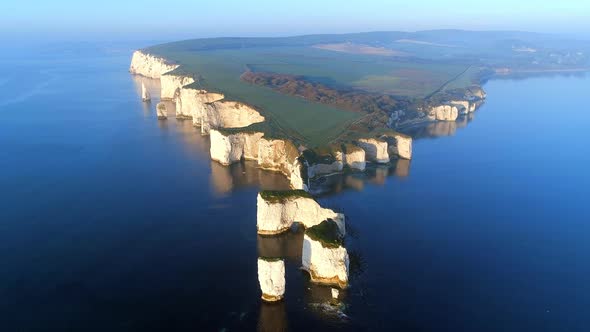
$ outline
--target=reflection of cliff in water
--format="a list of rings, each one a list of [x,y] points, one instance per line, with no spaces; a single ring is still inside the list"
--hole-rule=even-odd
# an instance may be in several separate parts
[[[141,87],[143,83],[148,91],[153,97],[151,102],[142,102],[143,113],[146,118],[156,118],[155,108],[158,102],[164,103],[169,113],[168,119],[157,121],[158,126],[163,134],[177,133],[176,137],[180,140],[187,153],[203,160],[210,160],[210,141],[209,136],[203,136],[198,128],[194,126],[192,120],[175,119],[175,102],[168,100],[160,101],[160,80],[148,78],[134,74],[132,77],[138,100],[141,100]],[[256,162],[245,161],[228,166],[224,166],[212,160],[211,163],[210,183],[215,193],[220,194],[227,194],[237,189],[245,187],[256,187],[262,190],[286,190],[290,188],[289,181],[281,174],[277,172],[265,171],[258,168]]]
[[[160,79],[153,79],[138,75],[131,75],[134,86],[134,88],[140,102],[142,98],[142,83],[145,85],[146,89],[151,96],[153,96],[153,100],[150,102],[142,102],[143,113],[145,117],[149,117],[152,112],[151,106],[156,104],[159,100],[160,92]]]
[[[369,164],[364,172],[343,173],[320,177],[310,180],[309,185],[310,193],[321,196],[335,194],[345,190],[354,190],[359,191],[363,190],[366,185],[385,185],[389,177],[394,176],[400,178],[404,178],[410,176],[410,169],[411,161],[404,159],[397,159],[386,165],[379,165]]]
[[[226,194],[243,187],[257,187],[261,190],[287,190],[291,188],[288,180],[283,174],[277,172],[267,171],[260,169],[255,161],[244,161],[226,166],[222,165],[215,161],[211,161],[211,181],[212,187],[217,194]]]
[[[257,330],[261,332],[273,332],[288,331],[288,325],[285,302],[281,301],[276,303],[266,303],[261,300],[261,304]]]
[[[466,127],[475,117],[475,113],[469,113],[469,114],[460,116],[456,121],[441,121],[425,123],[402,129],[399,130],[415,139],[428,138],[434,138],[448,136],[454,136],[458,130]]]
[[[294,227],[292,230],[278,235],[269,236],[257,235],[257,243],[258,257],[277,258],[283,258],[292,263],[299,264],[301,263],[303,244],[304,230],[300,227]]]

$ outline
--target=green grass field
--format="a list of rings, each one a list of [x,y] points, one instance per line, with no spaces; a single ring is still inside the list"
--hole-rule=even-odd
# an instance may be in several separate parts
[[[535,55],[514,54],[513,45],[540,45],[539,40],[546,40],[547,36],[515,32],[470,32],[454,30],[411,32],[383,32],[340,35],[319,35],[279,38],[225,38],[189,40],[153,46],[145,50],[149,53],[162,56],[181,65],[177,72],[198,77],[198,81],[194,85],[205,90],[225,93],[227,99],[240,101],[258,108],[267,118],[267,124],[254,126],[276,136],[287,136],[297,142],[313,146],[325,145],[341,135],[348,126],[366,114],[338,109],[328,103],[314,103],[297,96],[279,93],[266,86],[252,85],[239,79],[247,71],[292,75],[338,90],[351,90],[416,100],[438,96],[450,90],[459,90],[478,82],[481,70],[487,66],[521,66],[526,63],[554,61],[552,57],[541,57],[552,51],[540,49]],[[364,54],[358,50],[393,50],[398,56]],[[339,51],[321,49],[316,46],[325,45],[346,45]]]
[[[147,50],[181,64],[178,73],[198,75],[199,79],[195,86],[210,91],[216,91],[224,93],[227,99],[244,102],[261,110],[269,120],[270,128],[265,129],[280,137],[279,131],[296,141],[313,146],[320,146],[328,143],[341,134],[349,124],[358,119],[362,114],[334,108],[323,104],[315,103],[297,97],[285,95],[266,88],[249,84],[240,80],[240,75],[248,69],[260,71],[304,76],[310,80],[341,88],[354,88],[372,92],[414,97],[422,97],[438,88],[448,80],[464,70],[465,66],[437,64],[419,64],[392,61],[392,59],[370,56],[341,54],[334,52],[304,47],[272,47],[237,49],[194,51],[168,50],[163,46]]]
[[[187,52],[159,52],[156,53],[181,64],[179,71],[186,74],[197,74],[201,79],[194,85],[209,91],[223,92],[228,100],[234,100],[243,102],[253,106],[262,111],[269,123],[264,127],[278,137],[281,133],[299,142],[313,146],[323,145],[337,137],[348,125],[362,115],[356,113],[332,108],[322,104],[310,102],[304,99],[281,94],[270,89],[248,84],[240,80],[240,76],[246,69],[246,65],[254,60],[259,59],[259,55],[251,50],[241,52],[223,51]]]

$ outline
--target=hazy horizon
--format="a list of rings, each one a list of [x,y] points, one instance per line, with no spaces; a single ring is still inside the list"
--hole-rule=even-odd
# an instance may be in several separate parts
[[[456,0],[439,3],[433,0],[428,0],[410,4],[395,4],[381,0],[367,0],[360,6],[342,6],[338,1],[330,0],[318,3],[305,0],[297,3],[276,3],[265,0],[252,4],[233,0],[211,3],[196,3],[183,0],[177,1],[172,5],[151,0],[120,3],[112,0],[106,0],[96,4],[80,3],[67,0],[59,0],[48,3],[37,3],[9,1],[0,17],[0,38],[14,40],[25,38],[31,40],[97,40],[162,39],[166,40],[229,36],[277,36],[375,31],[410,31],[450,29],[483,31],[507,30],[558,34],[587,39],[590,34],[590,5],[579,1],[541,2],[526,0],[516,4],[503,0],[492,3],[477,4],[464,0]]]
[[[441,29],[399,30],[392,29],[388,30],[355,30],[336,32],[329,32],[321,31],[305,33],[289,33],[275,34],[271,33],[241,34],[205,34],[186,32],[187,33],[153,34],[144,34],[137,36],[116,34],[114,35],[101,35],[79,36],[64,35],[40,36],[36,34],[29,36],[5,36],[0,30],[0,40],[7,42],[12,42],[13,47],[21,46],[27,48],[37,45],[38,46],[65,43],[93,43],[144,44],[146,46],[192,39],[221,38],[267,38],[292,37],[310,35],[350,34],[361,33],[394,32],[405,32],[412,33],[417,32],[449,30],[475,32],[512,32],[529,33],[560,37],[567,39],[576,40],[590,41],[590,34],[582,33],[556,33],[525,30],[499,29],[494,30],[484,29],[480,30],[474,29]]]

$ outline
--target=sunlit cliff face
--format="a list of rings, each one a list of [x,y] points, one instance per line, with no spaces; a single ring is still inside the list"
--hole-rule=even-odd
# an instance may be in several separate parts
[[[260,168],[280,172],[287,177],[292,189],[307,189],[308,184],[306,178],[313,178],[329,174],[342,172],[345,167],[356,170],[364,170],[368,162],[387,164],[395,158],[411,159],[412,150],[411,138],[398,134],[377,138],[360,139],[356,144],[348,144],[347,148],[334,152],[335,160],[330,164],[310,162],[300,158],[300,152],[289,139],[267,138],[263,133],[240,129],[266,120],[257,110],[243,103],[226,100],[222,94],[209,92],[191,87],[196,80],[169,72],[176,69],[178,65],[167,63],[165,59],[138,52],[134,53],[130,69],[131,73],[160,79],[160,100],[171,100],[174,105],[176,119],[192,119],[194,125],[200,128],[203,135],[210,135],[210,154],[212,159],[224,165],[228,165],[246,160],[255,160]],[[165,103],[158,108],[158,117],[162,120],[168,118],[170,111]],[[229,132],[222,129],[238,129]],[[307,171],[304,175],[304,167]]]
[[[135,51],[133,54],[131,63],[130,68],[130,72],[134,74],[138,74],[146,77],[156,79],[160,79],[162,75],[171,71],[179,67],[178,65],[170,64],[164,59],[148,54],[146,54],[140,51]]]

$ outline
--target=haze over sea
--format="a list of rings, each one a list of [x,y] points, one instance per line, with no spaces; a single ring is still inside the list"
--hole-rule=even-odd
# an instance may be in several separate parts
[[[146,45],[89,43],[47,46],[40,50],[6,49],[0,56],[0,212],[0,326],[3,331],[250,330],[261,328],[373,330],[452,331],[587,331],[590,324],[590,291],[587,280],[590,273],[590,219],[588,162],[590,76],[584,74],[538,77],[520,80],[492,80],[485,85],[488,99],[464,128],[435,126],[418,132],[412,162],[374,171],[366,177],[337,179],[333,192],[320,198],[320,204],[346,213],[349,230],[346,246],[353,257],[350,286],[342,296],[347,318],[331,314],[316,304],[330,296],[328,288],[311,285],[306,274],[300,271],[300,231],[272,240],[256,236],[256,196],[260,188],[281,189],[287,185],[282,175],[260,171],[248,163],[225,168],[208,159],[208,137],[202,137],[188,121],[156,120],[155,101],[148,105],[142,104],[136,79],[127,72],[132,50]],[[261,304],[257,273],[257,257],[270,247],[279,247],[287,254],[286,300],[276,305]]]

